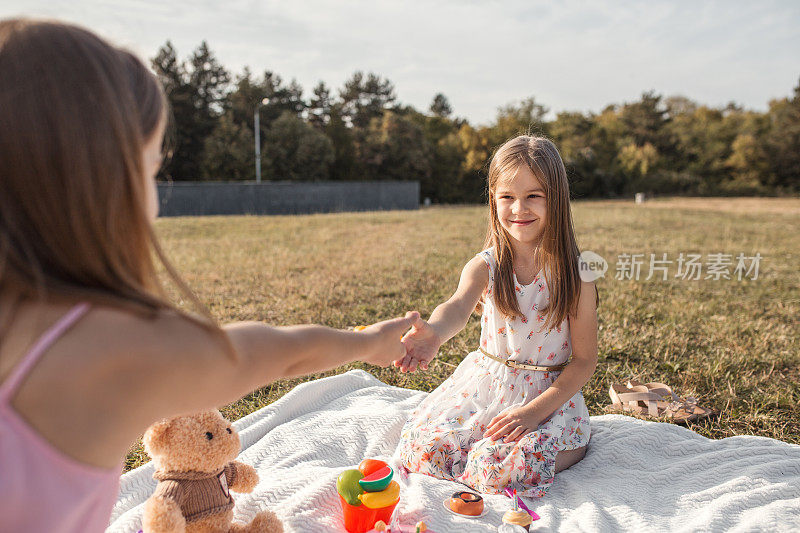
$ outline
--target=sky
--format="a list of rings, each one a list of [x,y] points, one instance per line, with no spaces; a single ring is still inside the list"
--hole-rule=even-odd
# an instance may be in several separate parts
[[[256,75],[270,69],[288,82],[294,78],[304,87],[306,99],[320,79],[337,91],[356,70],[376,73],[392,81],[399,101],[425,112],[437,92],[446,95],[456,115],[476,124],[490,124],[500,107],[532,96],[550,110],[549,118],[562,111],[600,112],[606,105],[635,101],[648,89],[665,96],[682,95],[704,105],[723,106],[732,101],[751,110],[766,111],[769,100],[790,95],[800,79],[800,2],[794,1],[583,1],[387,1],[349,2],[341,1],[171,0],[0,0],[0,18],[22,16],[54,18],[80,24],[149,60],[168,39],[172,42],[180,58],[187,58],[204,39],[222,64],[236,76],[248,65]]]

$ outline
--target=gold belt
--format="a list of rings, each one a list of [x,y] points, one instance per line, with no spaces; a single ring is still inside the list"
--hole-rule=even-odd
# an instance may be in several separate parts
[[[567,365],[567,363],[559,365],[549,366],[535,365],[520,363],[507,359],[502,358],[489,353],[481,347],[479,347],[480,352],[484,355],[503,364],[508,367],[534,371],[543,371],[541,372],[558,371],[563,370]]]

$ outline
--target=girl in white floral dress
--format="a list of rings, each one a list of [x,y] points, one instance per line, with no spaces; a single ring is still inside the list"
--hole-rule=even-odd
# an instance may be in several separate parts
[[[442,344],[463,329],[475,307],[482,308],[480,348],[468,354],[452,375],[421,402],[403,428],[397,454],[410,471],[461,482],[478,491],[501,494],[508,487],[524,497],[542,497],[558,472],[583,458],[590,436],[589,415],[581,390],[595,370],[597,359],[597,294],[593,282],[580,280],[578,250],[573,231],[566,174],[556,147],[547,139],[520,135],[501,146],[492,159],[488,176],[490,221],[486,248],[466,264],[454,296],[436,308],[427,321],[419,319],[403,340],[407,350],[405,358],[394,363],[404,371],[425,370]]]

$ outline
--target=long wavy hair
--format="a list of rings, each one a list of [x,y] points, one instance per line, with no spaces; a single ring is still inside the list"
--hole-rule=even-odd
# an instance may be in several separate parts
[[[511,180],[521,165],[525,165],[536,177],[544,190],[546,199],[546,219],[540,244],[535,253],[538,257],[531,258],[543,269],[550,296],[550,302],[545,310],[546,318],[542,328],[550,329],[560,324],[576,309],[580,291],[579,252],[575,237],[569,199],[569,187],[564,165],[556,146],[548,139],[536,136],[520,135],[508,141],[498,148],[490,162],[487,183],[488,192],[489,222],[484,248],[493,247],[497,267],[495,275],[493,296],[495,305],[502,314],[510,319],[525,316],[518,304],[513,277],[513,250],[510,243],[510,237],[498,219],[495,195],[498,184],[505,180]]]
[[[167,115],[168,104],[157,78],[130,52],[114,47],[84,28],[56,22],[12,19],[0,21],[0,222],[0,292],[12,295],[12,299],[64,300],[83,299],[127,308],[152,317],[164,310],[175,311],[221,337],[231,356],[236,355],[224,332],[165,257],[147,214],[148,183],[142,157],[144,146]],[[193,303],[195,312],[181,311],[170,301],[158,277],[155,255],[184,298]]]

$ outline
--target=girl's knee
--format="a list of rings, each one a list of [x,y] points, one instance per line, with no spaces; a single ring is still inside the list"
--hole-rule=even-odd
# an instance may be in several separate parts
[[[577,463],[583,459],[586,453],[586,446],[570,450],[563,450],[557,453],[555,467],[555,472],[557,473],[566,469]]]

